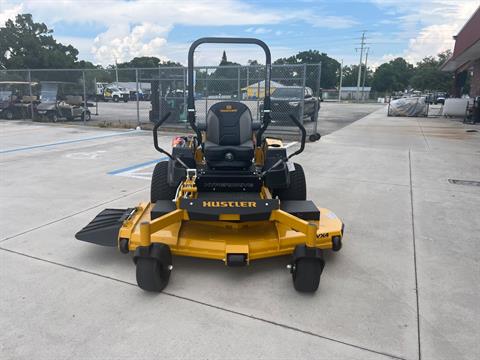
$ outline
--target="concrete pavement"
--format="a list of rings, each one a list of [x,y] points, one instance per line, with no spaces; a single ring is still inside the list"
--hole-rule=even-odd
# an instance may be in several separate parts
[[[226,268],[219,262],[175,257],[171,281],[165,293],[154,295],[143,292],[135,286],[135,268],[130,258],[114,250],[76,241],[73,235],[105,207],[126,207],[148,198],[151,161],[159,158],[152,145],[150,133],[120,131],[40,124],[0,123],[1,202],[0,233],[1,326],[0,351],[1,358],[92,358],[96,357],[127,358],[241,358],[387,359],[475,359],[479,357],[479,235],[480,186],[450,184],[449,179],[480,181],[480,133],[465,130],[479,128],[440,118],[388,118],[385,107],[309,146],[297,159],[306,169],[309,197],[321,206],[330,208],[346,222],[345,247],[338,253],[328,253],[319,291],[313,295],[298,294],[294,291],[284,258],[257,261],[247,268]],[[170,136],[161,136],[161,143],[168,147]]]

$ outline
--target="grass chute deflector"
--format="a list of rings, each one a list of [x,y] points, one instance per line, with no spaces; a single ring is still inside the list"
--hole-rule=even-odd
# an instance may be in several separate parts
[[[321,252],[327,249],[341,250],[344,227],[342,221],[330,210],[317,207],[312,201],[306,200],[306,184],[304,171],[300,164],[292,163],[289,159],[305,150],[306,131],[301,122],[291,115],[292,122],[300,129],[302,136],[300,149],[289,155],[280,139],[263,137],[270,122],[270,94],[271,56],[268,46],[256,38],[201,38],[191,45],[188,56],[188,121],[196,135],[175,136],[171,153],[159,147],[157,131],[170,114],[165,115],[153,128],[154,148],[168,156],[168,160],[157,163],[152,175],[150,201],[127,209],[105,209],[76,234],[77,239],[101,245],[117,247],[123,253],[132,253],[139,287],[148,291],[162,291],[169,282],[173,256],[184,256],[220,260],[228,266],[247,266],[253,260],[285,255],[291,256],[288,266],[292,275],[294,287],[299,291],[312,292],[317,290],[325,263]],[[221,101],[211,106],[207,111],[205,124],[201,126],[196,122],[195,112],[193,55],[196,48],[205,43],[257,44],[265,51],[266,59],[265,93],[261,123],[254,122],[249,108],[241,101]]]

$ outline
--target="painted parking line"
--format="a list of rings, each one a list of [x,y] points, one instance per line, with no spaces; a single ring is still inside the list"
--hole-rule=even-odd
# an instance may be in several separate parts
[[[52,147],[62,145],[94,140],[118,136],[129,135],[142,132],[138,130],[130,130],[123,132],[117,133],[113,133],[102,135],[83,138],[71,140],[65,140],[52,143],[34,145],[30,146],[13,148],[4,150],[0,150],[0,154],[17,152],[30,150],[39,148]]]
[[[284,148],[288,148],[297,144],[299,142],[290,142],[292,143],[288,143],[284,145]]]
[[[165,156],[160,158],[136,164],[123,168],[113,170],[107,173],[108,175],[119,176],[134,178],[141,179],[150,180],[151,176],[151,172],[140,172],[140,171],[151,167],[162,161],[169,159]]]

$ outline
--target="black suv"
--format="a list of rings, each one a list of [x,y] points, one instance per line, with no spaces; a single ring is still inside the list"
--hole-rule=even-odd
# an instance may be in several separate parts
[[[290,121],[289,115],[291,114],[298,118],[301,110],[302,96],[302,87],[293,86],[277,87],[272,93],[271,100],[271,117],[273,121]],[[312,121],[315,121],[315,117],[320,108],[320,104],[319,99],[313,96],[313,92],[311,88],[305,86],[303,95],[304,103],[304,107],[303,111],[304,117],[306,117]]]

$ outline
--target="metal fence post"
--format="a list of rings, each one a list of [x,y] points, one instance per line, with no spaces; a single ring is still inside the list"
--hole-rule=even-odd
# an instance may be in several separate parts
[[[187,77],[187,69],[184,67],[182,71],[183,81],[183,110],[187,115],[187,85],[186,81]],[[185,129],[188,129],[189,123],[187,119],[185,119]]]
[[[95,99],[95,103],[96,111],[95,115],[98,116],[98,105],[99,95],[97,94],[98,90],[97,84],[96,77],[94,77],[94,83]]]
[[[321,83],[321,67],[322,63],[320,62],[318,65],[317,87],[318,91],[317,96],[316,109],[316,113],[314,117],[314,125],[313,134],[317,134],[318,132],[318,126],[319,112],[321,108],[321,104],[320,101],[322,97],[320,85]]]
[[[322,64],[323,63],[319,62],[318,67],[317,88],[317,96],[320,97],[321,95],[321,80]]]
[[[205,79],[205,120],[206,122],[206,118],[208,109],[208,68],[205,68],[206,72]]]
[[[34,120],[34,109],[32,95],[31,77],[31,72],[32,71],[28,70],[28,74],[29,90],[30,102],[31,114],[31,118],[33,122]]]
[[[257,92],[256,96],[257,102],[257,120],[259,120],[261,119],[260,106],[260,86],[261,80],[259,79],[257,79]]]
[[[237,81],[238,93],[237,98],[238,96],[238,100],[240,100],[241,96],[241,92],[240,75],[240,64],[238,67],[238,77]]]
[[[85,72],[83,69],[82,73],[83,85],[83,91],[84,107],[83,124],[86,125],[86,120],[88,106],[87,108],[86,88],[86,83]]]
[[[305,92],[306,78],[306,73],[307,65],[305,64],[303,64],[303,74],[302,87],[301,104],[300,113],[300,117],[299,121],[303,124],[304,110]]]
[[[139,84],[138,69],[135,69],[136,87],[136,106],[137,122],[137,126],[140,127],[140,123],[139,104]]]

